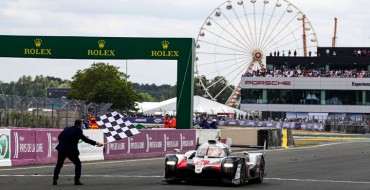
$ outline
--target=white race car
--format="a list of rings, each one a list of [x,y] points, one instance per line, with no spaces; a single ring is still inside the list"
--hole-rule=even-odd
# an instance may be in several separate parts
[[[263,152],[243,152],[242,156],[232,156],[231,151],[229,146],[216,140],[209,140],[208,142],[199,146],[197,150],[188,151],[184,154],[167,154],[165,157],[165,172],[163,181],[171,184],[174,183],[179,183],[182,181],[207,180],[215,180],[236,185],[243,185],[247,182],[263,183],[262,182],[265,175],[265,157]],[[177,152],[180,150],[174,150]]]

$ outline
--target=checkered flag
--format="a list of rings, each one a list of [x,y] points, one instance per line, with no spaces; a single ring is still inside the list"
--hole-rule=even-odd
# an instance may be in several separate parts
[[[124,119],[122,115],[115,111],[116,112],[109,113],[105,115],[101,116],[96,119],[97,125],[98,123],[100,130],[101,128],[103,132],[106,136],[109,143],[115,141],[135,135],[140,133],[129,120],[125,119]]]

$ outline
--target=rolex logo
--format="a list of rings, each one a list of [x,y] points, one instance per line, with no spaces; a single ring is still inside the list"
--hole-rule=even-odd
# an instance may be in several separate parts
[[[38,49],[41,45],[42,43],[42,40],[39,38],[38,38],[34,40],[35,45]]]
[[[161,50],[152,50],[151,52],[151,56],[154,57],[179,57],[179,51],[175,51],[167,50],[169,46],[170,42],[166,40],[163,40],[161,43],[163,49]]]
[[[52,49],[42,48],[40,48],[42,44],[42,39],[38,38],[37,37],[34,41],[35,47],[37,48],[24,48],[24,55],[50,55],[48,56],[52,55]]]
[[[106,41],[102,39],[97,41],[99,49],[88,49],[87,51],[87,55],[90,56],[100,56],[113,57],[117,56],[114,54],[116,54],[115,50],[112,50],[104,49],[105,47]]]
[[[99,40],[98,42],[98,46],[101,50],[102,49],[105,47],[105,43],[107,43],[103,40]]]
[[[164,50],[168,49],[169,45],[169,42],[166,40],[165,40],[160,43],[162,43],[162,47]]]

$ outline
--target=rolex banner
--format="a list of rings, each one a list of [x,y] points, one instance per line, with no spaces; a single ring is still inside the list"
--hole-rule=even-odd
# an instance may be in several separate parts
[[[191,47],[192,39],[188,38],[135,38],[113,37],[77,37],[55,36],[10,36],[0,35],[0,40],[7,46],[0,46],[0,57],[22,57],[33,58],[76,59],[160,59],[178,60],[182,55],[189,56],[192,46]]]

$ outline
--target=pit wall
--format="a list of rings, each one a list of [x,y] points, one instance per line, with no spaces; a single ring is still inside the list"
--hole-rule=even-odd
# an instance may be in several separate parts
[[[210,139],[229,139],[233,144],[256,145],[262,141],[261,138],[267,138],[264,136],[258,136],[259,131],[265,131],[271,129],[193,129],[183,130],[179,129],[175,130],[167,129],[169,130],[140,130],[140,134],[114,142],[108,143],[104,135],[101,130],[84,130],[84,135],[94,140],[105,143],[103,148],[92,146],[81,141],[78,145],[80,152],[80,158],[82,161],[105,160],[113,160],[129,158],[137,158],[163,156],[169,153],[173,153],[173,149],[179,149],[182,154],[189,150],[194,150],[198,144],[206,142]],[[55,149],[58,143],[58,136],[62,130],[60,129],[43,129],[15,128],[10,127],[6,128],[0,128],[0,167],[9,166],[55,164],[57,157],[57,152]]]

